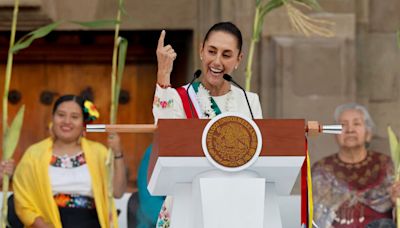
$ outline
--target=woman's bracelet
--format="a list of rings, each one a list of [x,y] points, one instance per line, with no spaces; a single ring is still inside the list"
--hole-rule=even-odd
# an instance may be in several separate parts
[[[122,152],[120,155],[116,155],[115,154],[114,159],[120,159],[124,157]]]

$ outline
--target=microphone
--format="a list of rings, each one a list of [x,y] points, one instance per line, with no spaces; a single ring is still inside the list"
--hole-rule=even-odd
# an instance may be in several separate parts
[[[195,71],[193,78],[189,84],[189,86],[187,88],[186,93],[189,100],[189,102],[191,113],[192,118],[194,117],[193,112],[193,107],[191,99],[189,95],[189,89],[192,85],[195,80],[200,77],[201,73],[202,73],[200,69],[199,69]]]
[[[252,119],[254,119],[253,113],[250,105],[249,102],[247,95],[245,91],[239,84],[235,82],[231,76],[227,74],[224,74],[223,77],[226,81],[231,82],[240,88],[243,92],[245,96],[245,98],[247,102],[248,107],[251,115]]]

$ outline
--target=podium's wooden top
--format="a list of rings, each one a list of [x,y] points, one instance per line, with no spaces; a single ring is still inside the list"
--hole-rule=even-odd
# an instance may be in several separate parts
[[[202,148],[202,134],[205,127],[209,120],[189,119],[159,119],[158,126],[153,141],[153,149],[149,166],[149,179],[158,157],[205,157]],[[306,147],[305,132],[305,119],[260,119],[255,121],[261,132],[263,144],[260,156],[304,156]]]

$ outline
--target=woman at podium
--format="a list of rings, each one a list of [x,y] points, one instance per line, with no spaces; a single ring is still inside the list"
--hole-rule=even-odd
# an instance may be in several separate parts
[[[246,92],[249,101],[248,104],[242,90],[232,85],[226,78],[225,74],[230,75],[237,69],[243,57],[242,48],[242,36],[240,31],[232,22],[221,22],[212,26],[206,34],[200,46],[200,51],[201,71],[195,72],[195,78],[199,77],[202,71],[201,77],[193,83],[174,89],[170,83],[170,79],[174,61],[177,55],[172,46],[163,44],[166,32],[162,31],[159,39],[156,53],[158,63],[157,82],[153,105],[153,114],[156,121],[161,118],[207,118],[211,119],[219,114],[227,112],[233,112],[240,113],[250,118],[261,119],[262,115],[261,107],[258,95],[250,92]],[[157,225],[160,227],[168,227],[170,222],[168,209],[173,200],[169,197],[167,197],[161,211]]]
[[[242,36],[240,30],[233,24],[229,22],[222,22],[212,26],[205,36],[204,40],[200,47],[201,71],[196,72],[197,77],[202,71],[202,76],[190,86],[188,98],[186,92],[188,85],[176,89],[171,87],[170,79],[174,61],[177,55],[171,45],[164,45],[165,31],[161,32],[156,53],[158,62],[157,83],[153,106],[153,113],[155,120],[162,118],[190,118],[193,110],[193,117],[206,118],[211,118],[223,112],[238,112],[252,118],[242,90],[232,85],[228,81],[223,78],[224,74],[230,75],[237,69],[243,57],[242,48]],[[258,95],[247,91],[250,106],[255,118],[262,118],[261,108]],[[191,100],[192,104],[188,104]]]
[[[368,149],[367,145],[371,140],[374,124],[366,108],[358,104],[352,103],[339,106],[336,109],[334,115],[336,122],[343,125],[343,129],[342,134],[338,135],[336,139],[340,151],[319,161],[312,167],[314,211],[314,220],[319,228],[332,227],[366,227],[370,228],[377,227],[394,227],[392,220],[392,208],[393,206],[389,190],[393,183],[393,166],[389,156]]]

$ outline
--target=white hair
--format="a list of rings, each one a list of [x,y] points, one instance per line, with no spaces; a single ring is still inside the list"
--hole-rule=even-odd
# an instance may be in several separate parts
[[[359,104],[355,103],[346,103],[348,104],[343,104],[336,107],[334,114],[334,120],[338,123],[339,123],[339,119],[343,112],[347,111],[348,110],[356,110],[360,111],[363,115],[364,120],[367,130],[372,133],[372,131],[375,126],[374,122],[371,117],[369,113],[365,107]]]

